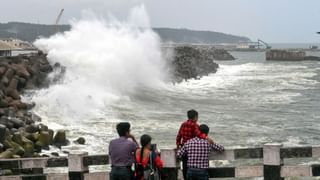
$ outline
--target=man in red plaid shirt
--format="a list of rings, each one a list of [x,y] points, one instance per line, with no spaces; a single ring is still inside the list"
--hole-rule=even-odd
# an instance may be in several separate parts
[[[197,125],[198,117],[198,112],[194,110],[190,110],[187,112],[188,120],[183,123],[180,128],[178,134],[176,138],[176,141],[177,149],[179,149],[189,140],[195,137],[198,137],[202,139],[206,139],[210,144],[213,144],[213,140],[208,137],[207,138],[207,134],[200,132],[199,127],[198,123]],[[184,179],[186,179],[187,167],[187,160],[188,160],[186,156],[184,156],[183,158],[182,156],[183,175]]]
[[[177,156],[180,158],[187,156],[188,158],[187,166],[188,168],[186,178],[186,180],[208,180],[209,178],[207,170],[209,167],[209,154],[213,151],[223,152],[224,151],[224,147],[215,143],[210,143],[206,140],[202,139],[198,137],[194,137],[185,143],[183,147],[179,150]],[[209,128],[208,126],[203,124],[199,128],[202,133],[207,134],[209,133]]]

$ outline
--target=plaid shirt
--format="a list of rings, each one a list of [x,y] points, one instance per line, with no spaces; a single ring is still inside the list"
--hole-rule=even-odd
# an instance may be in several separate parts
[[[216,144],[211,144],[206,140],[195,137],[187,142],[178,152],[177,157],[181,158],[186,155],[188,158],[187,164],[188,168],[192,168],[205,169],[209,168],[209,154],[213,151],[217,151],[221,152],[224,151],[224,147],[220,145]]]
[[[199,125],[194,121],[190,119],[186,121],[185,121],[181,126],[179,130],[178,134],[176,138],[176,143],[179,147],[179,145],[183,145],[185,143],[189,140],[195,137],[198,137],[202,139],[206,139],[207,135],[204,134],[200,132],[199,127]]]

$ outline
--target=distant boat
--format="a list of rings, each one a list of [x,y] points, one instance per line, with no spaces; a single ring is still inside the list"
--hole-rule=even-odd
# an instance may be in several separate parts
[[[320,34],[320,32],[317,32],[317,34]]]

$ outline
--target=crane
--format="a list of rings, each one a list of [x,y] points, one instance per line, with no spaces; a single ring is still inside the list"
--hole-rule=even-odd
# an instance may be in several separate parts
[[[56,33],[60,32],[59,31],[59,22],[63,14],[64,10],[65,9],[61,9],[61,10],[55,22],[56,29]]]
[[[263,44],[266,48],[267,49],[271,49],[271,46],[265,42],[259,39],[258,40],[258,48],[260,49],[261,44]]]

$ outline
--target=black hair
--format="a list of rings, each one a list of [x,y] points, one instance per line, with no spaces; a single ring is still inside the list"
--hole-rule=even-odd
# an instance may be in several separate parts
[[[192,109],[193,110],[189,110],[187,113],[188,119],[192,119],[193,121],[197,116],[198,118],[198,112],[196,110]]]
[[[126,133],[129,132],[130,128],[130,123],[126,122],[121,122],[117,124],[116,128],[119,135],[120,136],[126,136]]]
[[[209,127],[205,124],[201,124],[199,127],[200,131],[205,134],[208,135],[209,131]]]
[[[150,138],[152,137],[146,134],[145,134],[143,135],[142,135],[140,139],[140,143],[142,147],[141,146],[140,158],[140,162],[142,162],[143,157],[143,153],[145,146],[146,146],[150,143],[151,143],[152,138]]]

